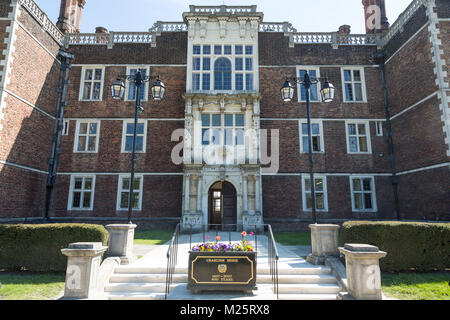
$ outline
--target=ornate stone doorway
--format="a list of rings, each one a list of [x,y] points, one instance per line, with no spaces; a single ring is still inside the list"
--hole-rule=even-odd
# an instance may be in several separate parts
[[[228,182],[217,182],[210,187],[209,194],[209,224],[214,225],[219,225],[218,228],[223,230],[227,229],[231,229],[230,227],[226,228],[225,225],[235,225],[237,222],[237,195],[236,190],[232,184]],[[215,229],[215,226],[211,226],[210,229]],[[235,227],[231,228],[235,230]]]

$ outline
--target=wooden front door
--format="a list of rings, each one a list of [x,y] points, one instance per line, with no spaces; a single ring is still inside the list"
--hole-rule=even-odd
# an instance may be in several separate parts
[[[230,229],[230,227],[226,228],[223,227],[224,225],[236,224],[237,220],[237,214],[236,191],[234,187],[230,183],[226,182],[218,182],[212,186],[209,192],[209,224],[216,225],[221,225],[222,227],[218,229],[226,230]],[[211,226],[210,229],[215,229],[217,226]]]

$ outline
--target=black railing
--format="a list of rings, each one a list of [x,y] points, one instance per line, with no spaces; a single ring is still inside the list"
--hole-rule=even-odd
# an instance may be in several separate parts
[[[178,243],[181,227],[180,222],[176,227],[171,240],[169,246],[167,253],[167,267],[166,278],[165,297],[166,301],[170,292],[173,279],[173,275],[175,272],[177,263],[178,253]]]
[[[268,241],[268,262],[269,264],[271,277],[273,286],[274,286],[273,290],[275,295],[277,296],[277,299],[279,299],[278,276],[278,264],[279,256],[277,248],[275,239],[274,238],[272,230],[271,225],[266,225],[263,227],[268,229],[267,233]]]

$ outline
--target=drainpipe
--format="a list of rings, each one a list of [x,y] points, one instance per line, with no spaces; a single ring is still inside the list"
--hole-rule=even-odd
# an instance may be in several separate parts
[[[61,151],[61,138],[64,125],[64,110],[66,106],[67,87],[69,83],[69,74],[72,66],[71,62],[75,57],[74,55],[60,49],[58,56],[61,60],[59,81],[58,86],[58,92],[56,113],[55,117],[56,117],[52,141],[52,148],[49,163],[48,176],[47,178],[46,189],[45,208],[44,219],[49,222],[49,215],[53,191],[58,165],[59,158]]]
[[[388,88],[387,84],[385,67],[386,51],[375,53],[372,57],[379,66],[381,72],[382,78],[382,85],[384,94],[385,114],[386,118],[387,136],[388,140],[389,156],[391,164],[392,174],[392,182],[394,202],[394,207],[395,213],[397,220],[401,221],[401,214],[399,204],[399,200],[398,189],[399,181],[395,161],[395,157],[393,141],[391,121],[390,108],[388,97]]]

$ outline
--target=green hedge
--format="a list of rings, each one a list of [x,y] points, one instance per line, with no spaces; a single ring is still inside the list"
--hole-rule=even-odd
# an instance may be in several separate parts
[[[108,231],[102,225],[74,224],[47,224],[45,225],[0,225],[0,269],[11,270],[23,270],[39,272],[60,271],[65,271],[67,263],[67,257],[61,253],[61,249],[67,248],[70,243],[81,242],[101,242],[106,246],[108,238]]]
[[[356,222],[347,222],[343,224],[341,234],[343,243],[360,243],[374,245],[380,248],[380,250],[387,252],[387,257],[380,259],[380,267],[382,271],[389,272],[409,271],[413,270],[421,272],[443,270],[450,267],[450,223],[432,223],[398,222],[371,222],[360,221]]]

